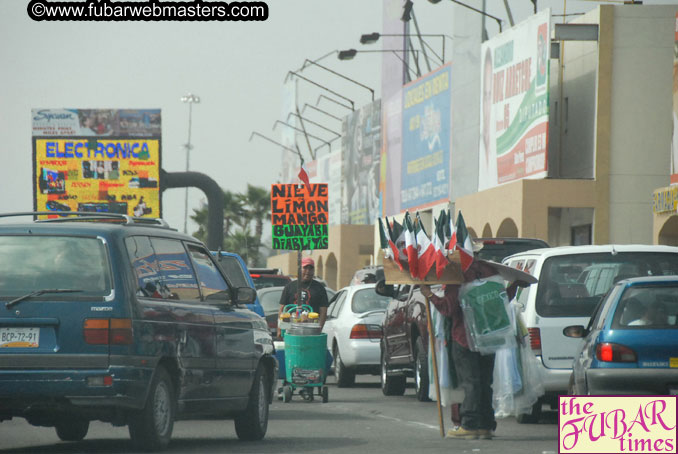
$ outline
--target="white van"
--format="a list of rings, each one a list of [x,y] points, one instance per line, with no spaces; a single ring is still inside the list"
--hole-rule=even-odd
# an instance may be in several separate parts
[[[517,420],[522,423],[538,422],[543,403],[547,403],[556,409],[558,394],[567,394],[574,356],[581,340],[564,336],[563,329],[570,325],[586,325],[595,307],[616,281],[631,277],[661,275],[678,275],[678,247],[650,245],[598,245],[594,246],[570,246],[540,249],[519,253],[506,258],[503,263],[530,273],[539,279],[538,283],[519,291],[517,299],[522,311],[522,318],[530,334],[530,343],[538,362],[546,395],[534,406],[531,414],[521,415]]]

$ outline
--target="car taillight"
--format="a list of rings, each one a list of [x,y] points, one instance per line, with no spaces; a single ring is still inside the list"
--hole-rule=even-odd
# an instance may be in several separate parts
[[[542,347],[541,343],[540,330],[539,328],[528,328],[529,337],[530,341],[530,346],[532,350],[533,350],[535,354],[540,355]]]
[[[606,362],[636,362],[637,360],[636,353],[631,349],[623,345],[612,343],[600,343],[596,345],[596,358],[601,361]]]
[[[259,278],[262,276],[259,274],[251,274],[249,275],[253,278]]]
[[[350,335],[350,339],[382,339],[382,330],[380,325],[369,324],[357,324],[353,326]]]
[[[132,324],[130,319],[86,319],[83,324],[83,334],[86,343],[94,345],[105,345],[109,344],[116,345],[128,345],[133,343],[133,337]]]

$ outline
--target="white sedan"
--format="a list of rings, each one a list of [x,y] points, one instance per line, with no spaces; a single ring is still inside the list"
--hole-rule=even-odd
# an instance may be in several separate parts
[[[391,298],[379,295],[375,291],[375,284],[364,284],[346,287],[338,291],[330,302],[327,319],[322,331],[327,334],[327,345],[334,358],[336,383],[340,387],[348,387],[354,384],[356,374],[369,374],[378,375],[380,371],[380,342],[382,335],[382,326],[386,309]]]

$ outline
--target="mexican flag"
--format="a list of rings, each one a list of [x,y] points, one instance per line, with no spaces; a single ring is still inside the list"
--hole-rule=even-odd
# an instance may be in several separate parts
[[[394,260],[399,267],[402,272],[403,268],[400,261],[399,252],[392,238],[392,232],[389,226],[388,230],[384,227],[384,223],[381,218],[379,218],[380,234],[380,243],[381,247],[385,252],[385,257]],[[388,219],[384,219],[387,226],[388,226]]]
[[[444,243],[446,250],[445,252],[449,255],[454,251],[457,241],[456,229],[453,218],[451,214],[450,210],[448,210],[446,216],[444,227],[445,234],[444,237]]]
[[[439,217],[435,221],[435,230],[433,238],[434,254],[434,259],[436,266],[436,275],[438,279],[440,279],[444,270],[448,263],[444,247],[444,228],[446,221],[446,216],[444,211],[442,211]]]
[[[423,223],[418,212],[416,213],[415,233],[418,252],[418,272],[417,274],[420,280],[424,280],[433,265],[435,261],[435,249],[433,244],[428,237],[424,229]]]
[[[416,279],[418,276],[418,256],[416,238],[415,232],[412,223],[409,212],[406,212],[404,219],[405,245],[406,249],[405,250],[411,277]]]
[[[456,249],[459,251],[462,271],[465,271],[469,268],[473,261],[474,256],[473,251],[473,245],[471,237],[466,227],[461,211],[458,214],[456,225]]]

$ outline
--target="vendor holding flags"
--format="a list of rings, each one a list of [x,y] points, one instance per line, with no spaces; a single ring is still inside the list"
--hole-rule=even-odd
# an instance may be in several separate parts
[[[447,437],[467,439],[491,439],[496,428],[492,395],[492,386],[495,355],[472,351],[469,345],[460,297],[461,285],[499,274],[494,263],[478,259],[474,261],[474,247],[461,213],[458,214],[456,228],[449,213],[443,211],[435,223],[435,233],[431,242],[425,234],[419,215],[413,229],[409,213],[405,214],[403,225],[380,221],[382,246],[388,259],[392,259],[402,270],[405,262],[413,280],[421,282],[420,287],[422,295],[428,299],[444,317],[451,319],[452,358],[455,371],[459,385],[464,390],[465,396],[460,408],[461,426],[447,432]],[[435,265],[437,278],[440,278],[448,262],[447,257],[457,250],[463,276],[461,284],[445,284],[443,297],[435,295],[424,281]],[[506,290],[509,300],[514,298],[517,287],[530,285],[521,281],[515,281]],[[429,276],[428,281],[435,281],[435,277]]]

